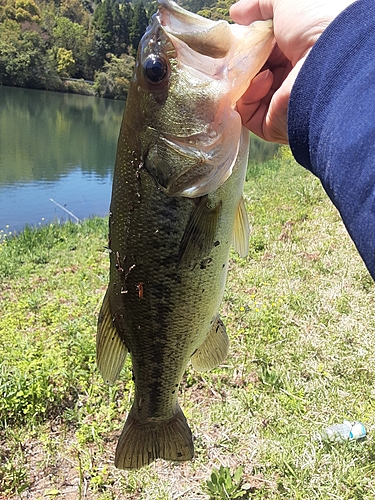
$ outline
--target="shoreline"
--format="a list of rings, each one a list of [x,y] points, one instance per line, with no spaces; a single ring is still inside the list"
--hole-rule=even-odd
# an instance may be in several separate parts
[[[113,96],[103,96],[98,94],[95,90],[95,82],[89,80],[68,78],[68,79],[61,80],[61,87],[52,88],[30,87],[14,85],[5,85],[0,83],[0,87],[15,88],[48,92],[55,92],[59,93],[68,94],[81,95],[89,97],[95,97],[103,99],[108,99],[112,100],[125,102],[127,100],[122,98],[117,98]]]

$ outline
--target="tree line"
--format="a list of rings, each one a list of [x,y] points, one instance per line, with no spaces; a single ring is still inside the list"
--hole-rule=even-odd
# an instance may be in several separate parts
[[[122,0],[0,0],[0,84],[6,85],[53,90],[71,91],[121,99],[125,99],[134,64],[134,59],[138,45],[152,15],[156,10],[156,2],[137,0],[133,3]],[[188,9],[213,18],[226,18],[231,0],[221,0],[208,3],[204,0],[186,0],[180,3]]]

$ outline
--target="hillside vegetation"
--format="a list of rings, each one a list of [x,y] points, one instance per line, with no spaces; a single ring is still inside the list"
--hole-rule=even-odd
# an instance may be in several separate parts
[[[40,0],[0,0],[0,84],[6,85],[53,90],[71,91],[121,99],[125,99],[134,64],[134,57],[140,40],[156,7],[156,2],[142,1],[131,2],[112,0],[95,1],[89,0],[53,0],[48,2]],[[183,5],[187,8],[213,19],[228,17],[228,11],[231,1],[227,0],[205,4],[202,0],[186,0]],[[88,86],[79,79],[96,83]]]

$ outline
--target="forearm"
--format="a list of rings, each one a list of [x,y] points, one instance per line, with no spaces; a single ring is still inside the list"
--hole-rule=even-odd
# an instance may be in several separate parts
[[[289,103],[288,122],[289,141],[296,160],[319,177],[327,193],[339,211],[347,228],[371,274],[375,279],[375,4],[374,0],[359,0],[335,19],[323,33],[313,48],[301,70],[293,87]]]

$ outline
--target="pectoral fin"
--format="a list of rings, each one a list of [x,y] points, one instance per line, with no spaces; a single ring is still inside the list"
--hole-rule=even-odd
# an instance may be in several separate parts
[[[191,361],[194,368],[198,371],[204,372],[212,369],[219,365],[227,356],[229,348],[229,341],[225,327],[219,316],[217,316],[214,321],[210,330],[204,342],[191,357]]]
[[[210,252],[214,244],[218,224],[222,206],[221,202],[216,204],[216,206],[211,206],[207,195],[198,202],[196,207],[186,228],[180,244],[179,259],[181,265],[191,265],[206,257]]]
[[[241,197],[237,210],[235,220],[235,224],[233,238],[233,245],[235,249],[241,257],[245,257],[248,253],[249,249],[249,243],[250,227],[249,223],[246,209],[243,197]]]
[[[109,303],[108,290],[105,295],[99,315],[97,328],[96,347],[97,367],[104,380],[111,385],[116,381],[124,364],[128,350],[118,334],[113,322],[113,318],[111,313]]]

